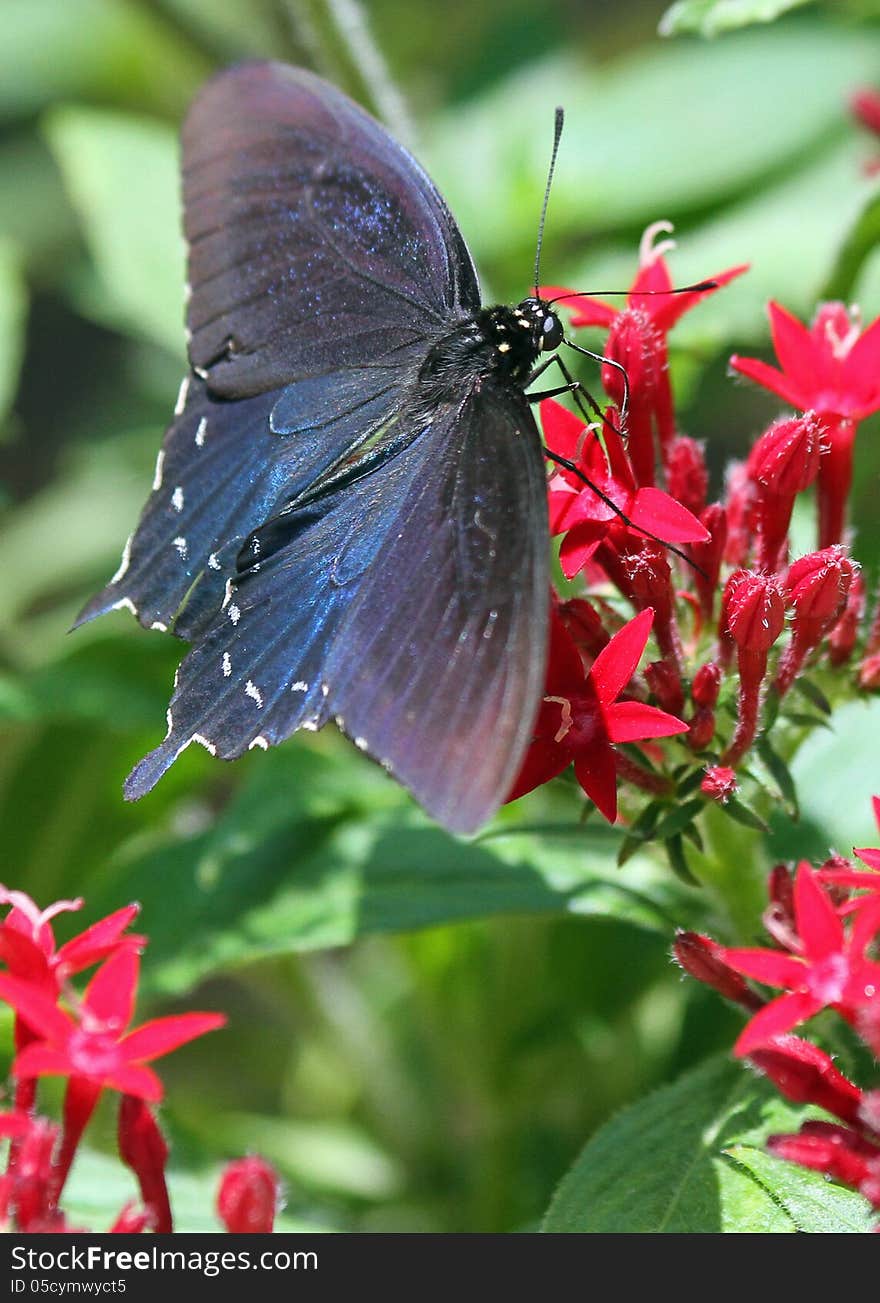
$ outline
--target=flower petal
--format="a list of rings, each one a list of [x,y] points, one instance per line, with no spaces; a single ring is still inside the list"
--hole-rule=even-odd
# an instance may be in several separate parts
[[[843,926],[827,894],[816,879],[809,864],[802,862],[798,867],[794,890],[794,906],[797,931],[803,945],[806,956],[815,962],[843,949],[845,937]]]
[[[552,398],[548,398],[541,401],[539,408],[542,429],[546,446],[553,452],[572,461],[579,461],[582,449],[584,432],[587,428],[583,419]]]
[[[105,957],[119,942],[121,935],[138,914],[141,906],[132,904],[117,911],[94,924],[59,948],[54,962],[67,973],[76,973]],[[143,938],[132,938],[127,939],[135,944],[143,944]]]
[[[124,948],[111,955],[96,972],[87,986],[83,1001],[90,1014],[102,1024],[114,1028],[119,1035],[130,1023],[133,1013],[140,963],[139,956],[129,948]]]
[[[75,1025],[55,1004],[48,996],[28,982],[6,975],[0,975],[0,997],[12,1006],[25,1023],[37,1034],[52,1042],[64,1043]]]
[[[32,1042],[19,1053],[12,1066],[12,1074],[20,1079],[48,1075],[68,1076],[71,1071],[71,1062],[69,1057],[63,1050],[52,1047],[45,1042]]]
[[[763,948],[722,948],[721,957],[725,963],[744,975],[751,977],[766,985],[797,989],[802,988],[805,984],[808,972],[807,965],[802,961],[784,953]]]
[[[571,752],[543,738],[538,738],[532,742],[527,752],[519,773],[509,794],[505,799],[505,803],[516,800],[549,781],[567,768],[571,759]]]
[[[651,738],[671,736],[687,731],[689,726],[678,718],[659,709],[636,701],[628,701],[613,704],[605,708],[605,720],[610,740],[614,744],[639,741]]]
[[[182,1045],[213,1030],[217,1030],[226,1024],[226,1017],[221,1013],[193,1012],[179,1015],[173,1015],[148,1022],[122,1039],[120,1047],[129,1062],[146,1062],[171,1052]]]
[[[596,658],[589,675],[601,705],[610,705],[630,681],[644,651],[653,622],[654,612],[649,606],[618,631]]]
[[[629,511],[630,523],[636,529],[644,530],[670,543],[693,542],[709,542],[711,537],[703,524],[688,510],[668,494],[654,487],[643,487],[636,492]]]
[[[867,396],[880,396],[880,316],[857,339],[842,364],[840,380],[841,387],[850,392]]]
[[[617,815],[616,764],[612,747],[600,736],[588,747],[581,750],[575,758],[575,774],[580,785],[606,819],[611,823],[615,822]]]
[[[714,282],[713,288],[678,294],[670,294],[666,298],[654,300],[656,307],[651,313],[657,327],[664,331],[669,331],[681,317],[709,295],[715,292],[734,279],[749,270],[749,264],[741,264],[705,279]]]
[[[160,1102],[164,1093],[164,1088],[160,1078],[153,1070],[145,1066],[128,1064],[122,1066],[107,1074],[105,1081],[106,1086],[132,1096],[151,1102]]]
[[[804,394],[816,389],[821,380],[825,379],[825,368],[823,364],[823,350],[817,347],[815,340],[808,328],[778,303],[772,301],[767,305],[774,348],[782,370],[791,382]]]
[[[758,1048],[765,1046],[779,1036],[815,1014],[822,1008],[821,1002],[807,992],[796,992],[781,996],[769,1003],[750,1020],[735,1044],[733,1053],[741,1057]]]
[[[781,397],[795,408],[805,410],[811,407],[812,390],[805,392],[795,383],[780,371],[759,359],[744,357],[734,354],[729,361],[730,368]]]

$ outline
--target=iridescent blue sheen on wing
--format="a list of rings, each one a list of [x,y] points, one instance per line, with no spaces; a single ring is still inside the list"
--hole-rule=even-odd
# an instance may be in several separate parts
[[[117,573],[80,618],[127,605],[144,624],[167,626],[193,644],[176,677],[165,739],[128,777],[126,796],[140,798],[193,741],[226,759],[280,742],[297,728],[318,728],[333,718],[361,750],[385,766],[439,822],[469,832],[490,817],[508,793],[531,736],[545,669],[549,566],[545,479],[538,431],[522,391],[543,343],[544,305],[528,299],[516,309],[481,309],[474,265],[444,201],[416,162],[355,104],[312,74],[275,63],[252,63],[220,73],[198,96],[184,127],[185,228],[189,244],[189,349],[192,368],[161,450],[154,487]]]
[[[442,197],[412,157],[351,100],[309,72],[277,63],[246,63],[220,74],[201,91],[188,116],[183,133],[184,203],[191,295],[188,311],[191,363],[208,374],[213,391],[237,398],[345,366],[381,361],[405,366],[408,352],[447,320],[478,310],[479,292],[472,262]]]
[[[456,831],[472,831],[491,815],[509,791],[532,729],[542,682],[547,619],[546,493],[537,428],[523,397],[488,385],[439,410],[429,428],[411,430],[411,442],[380,468],[292,513],[285,522],[287,542],[230,585],[224,606],[181,666],[169,712],[169,732],[163,744],[136,767],[125,789],[131,799],[145,794],[185,747],[196,741],[221,757],[232,758],[255,746],[275,745],[298,727],[320,728],[329,718],[407,787],[434,817]]]

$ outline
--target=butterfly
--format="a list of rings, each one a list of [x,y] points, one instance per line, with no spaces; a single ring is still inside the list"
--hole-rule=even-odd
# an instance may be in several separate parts
[[[187,332],[190,366],[158,456],[152,490],[113,580],[83,608],[78,623],[127,607],[145,627],[169,630],[192,645],[177,672],[164,741],[135,767],[124,786],[129,800],[143,796],[192,742],[227,760],[333,722],[407,789],[433,818],[454,832],[471,833],[490,818],[509,793],[533,732],[545,675],[550,577],[546,481],[541,440],[525,392],[541,355],[553,356],[563,339],[561,321],[537,291],[514,307],[482,305],[473,261],[445,201],[413,157],[364,111],[319,76],[276,62],[250,62],[222,71],[199,92],[183,127],[184,228],[188,245]]]

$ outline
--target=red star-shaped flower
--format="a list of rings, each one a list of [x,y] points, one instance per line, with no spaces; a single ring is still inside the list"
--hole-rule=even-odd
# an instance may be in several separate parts
[[[509,799],[514,800],[554,777],[572,763],[580,786],[611,823],[617,816],[615,744],[668,736],[687,731],[687,725],[673,716],[637,701],[617,701],[631,679],[643,654],[655,613],[649,607],[624,626],[597,656],[589,673],[585,672],[578,650],[558,613],[553,611],[546,689],[533,740]]]
[[[57,994],[62,980],[104,959],[121,945],[140,950],[146,939],[136,934],[122,935],[140,910],[138,905],[127,906],[99,921],[57,949],[50,919],[61,913],[82,908],[82,900],[61,900],[42,911],[27,894],[0,886],[0,903],[13,906],[0,926],[0,959],[7,964],[10,974],[40,988],[49,996]]]
[[[624,443],[617,431],[606,424],[601,439],[581,419],[553,399],[543,400],[540,411],[545,443],[550,450],[576,464],[598,492],[563,468],[550,481],[549,498],[551,533],[565,535],[560,548],[560,561],[565,578],[572,579],[584,566],[608,534],[659,538],[668,543],[707,542],[710,535],[698,519],[667,493],[653,487],[637,487]]]
[[[806,327],[778,303],[771,302],[768,306],[772,338],[780,369],[754,358],[733,355],[730,362],[732,368],[780,396],[793,407],[803,410],[812,409],[820,415],[859,420],[880,409],[880,317],[863,332],[842,303],[826,303],[819,308],[811,328]]]
[[[802,863],[797,870],[794,893],[795,920],[802,951],[799,955],[761,948],[723,949],[723,961],[739,973],[767,985],[786,988],[787,993],[770,1002],[752,1018],[736,1042],[735,1051],[740,1057],[769,1044],[776,1038],[830,1005],[852,1022],[880,989],[880,965],[865,958],[865,951],[880,926],[880,896],[875,897],[852,918],[849,932],[808,864]]]
[[[618,316],[630,309],[637,309],[645,313],[655,328],[666,335],[679,319],[706,297],[748,270],[748,264],[739,265],[704,279],[712,287],[683,293],[670,293],[675,286],[663,253],[675,247],[674,241],[668,240],[655,245],[657,234],[672,232],[673,227],[667,222],[659,221],[646,228],[640,244],[638,270],[628,293],[626,308],[617,308],[592,295],[575,295],[565,300],[572,311],[572,325],[610,327]],[[565,289],[549,287],[541,290],[542,296],[551,298],[568,294]]]
[[[58,1075],[78,1079],[99,1089],[108,1087],[145,1100],[158,1101],[164,1093],[160,1079],[146,1064],[199,1036],[224,1025],[225,1017],[212,1013],[189,1013],[156,1019],[130,1032],[126,1031],[132,1015],[139,972],[139,957],[129,948],[123,948],[106,961],[89,982],[74,1020],[36,986],[11,976],[0,975],[0,997],[13,1006],[21,1018],[40,1039],[31,1042],[17,1055],[11,1071],[18,1078]]]

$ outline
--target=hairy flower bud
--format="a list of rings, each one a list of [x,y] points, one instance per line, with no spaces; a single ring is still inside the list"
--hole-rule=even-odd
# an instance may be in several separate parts
[[[280,1180],[274,1168],[265,1160],[257,1156],[249,1156],[229,1163],[223,1171],[217,1198],[217,1213],[230,1233],[268,1233],[272,1231],[279,1200]]]
[[[746,983],[743,978],[724,962],[722,948],[710,938],[698,933],[679,930],[673,946],[673,957],[682,969],[697,980],[713,988],[726,998],[752,1011],[762,1007],[763,1001]]]

